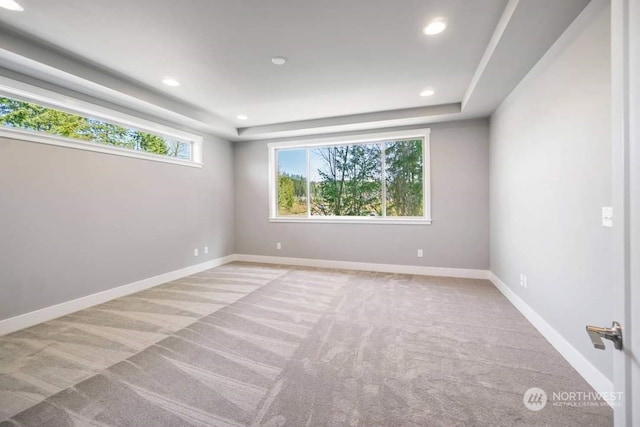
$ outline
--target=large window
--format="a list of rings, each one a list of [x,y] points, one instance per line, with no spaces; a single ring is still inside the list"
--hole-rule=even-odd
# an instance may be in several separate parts
[[[348,140],[342,138],[302,144],[270,144],[271,172],[271,221],[418,222],[430,222],[429,195],[429,134],[428,130],[388,133]]]
[[[199,167],[201,166],[201,151],[202,137],[155,122],[144,119],[37,87],[0,78],[0,135],[9,138],[86,150]]]

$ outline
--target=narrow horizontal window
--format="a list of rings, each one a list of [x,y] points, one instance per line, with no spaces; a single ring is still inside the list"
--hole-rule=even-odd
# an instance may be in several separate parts
[[[428,157],[428,129],[420,132],[393,133],[387,138],[346,141],[333,140],[329,143],[316,142],[305,144],[270,144],[271,180],[271,221],[334,222],[421,222],[430,221],[428,181]]]
[[[6,97],[0,97],[0,125],[6,128],[15,129],[20,129],[62,137],[135,151],[148,153],[185,160],[192,160],[192,142],[163,136],[85,116],[71,113],[28,102]]]

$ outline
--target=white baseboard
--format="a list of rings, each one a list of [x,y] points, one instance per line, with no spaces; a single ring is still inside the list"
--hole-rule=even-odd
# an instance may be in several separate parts
[[[44,322],[121,297],[145,290],[149,288],[194,274],[231,262],[235,260],[234,254],[227,256],[152,277],[104,291],[27,313],[0,321],[0,336]]]
[[[489,279],[489,271],[485,270],[473,269],[448,268],[390,264],[371,263],[302,258],[265,256],[259,255],[235,254],[235,260],[239,261],[272,264],[279,264],[312,267],[366,271],[406,274],[446,277],[481,279]]]
[[[603,374],[560,334],[523,300],[514,292],[497,276],[493,272],[489,272],[489,278],[497,288],[525,317],[567,361],[594,389],[596,392],[609,393],[614,391],[613,383]]]

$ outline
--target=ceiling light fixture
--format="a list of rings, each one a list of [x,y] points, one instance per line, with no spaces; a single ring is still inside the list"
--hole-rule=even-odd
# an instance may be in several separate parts
[[[6,9],[13,11],[22,11],[24,10],[22,6],[15,1],[13,0],[0,0],[0,7]]]
[[[162,81],[164,84],[172,87],[176,87],[180,85],[180,82],[172,78],[168,77],[166,79],[165,77]]]
[[[244,115],[245,114],[241,114],[236,117],[239,120],[243,120],[241,121],[248,120],[248,116]]]
[[[287,59],[283,57],[278,56],[271,58],[271,62],[275,65],[282,65],[286,63],[287,61]]]
[[[428,97],[434,95],[434,90],[428,89],[421,91],[419,95],[422,97]]]
[[[443,17],[439,17],[432,20],[428,25],[424,27],[423,31],[425,35],[434,35],[438,34],[442,32],[447,28],[447,24]]]

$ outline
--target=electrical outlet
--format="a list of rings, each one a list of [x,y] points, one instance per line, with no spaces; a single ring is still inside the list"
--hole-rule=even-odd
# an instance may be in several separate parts
[[[207,254],[209,253],[209,249],[208,246],[205,246],[204,249],[204,253]]]
[[[198,248],[195,248],[194,251],[194,255],[196,258],[199,254]]]
[[[418,249],[417,252],[417,256],[418,258],[422,258],[423,256],[423,249]]]
[[[521,273],[520,276],[520,286],[524,288],[527,288],[528,284],[528,279],[526,275]]]
[[[281,250],[281,243],[279,242],[276,243],[276,248],[277,250]]]

